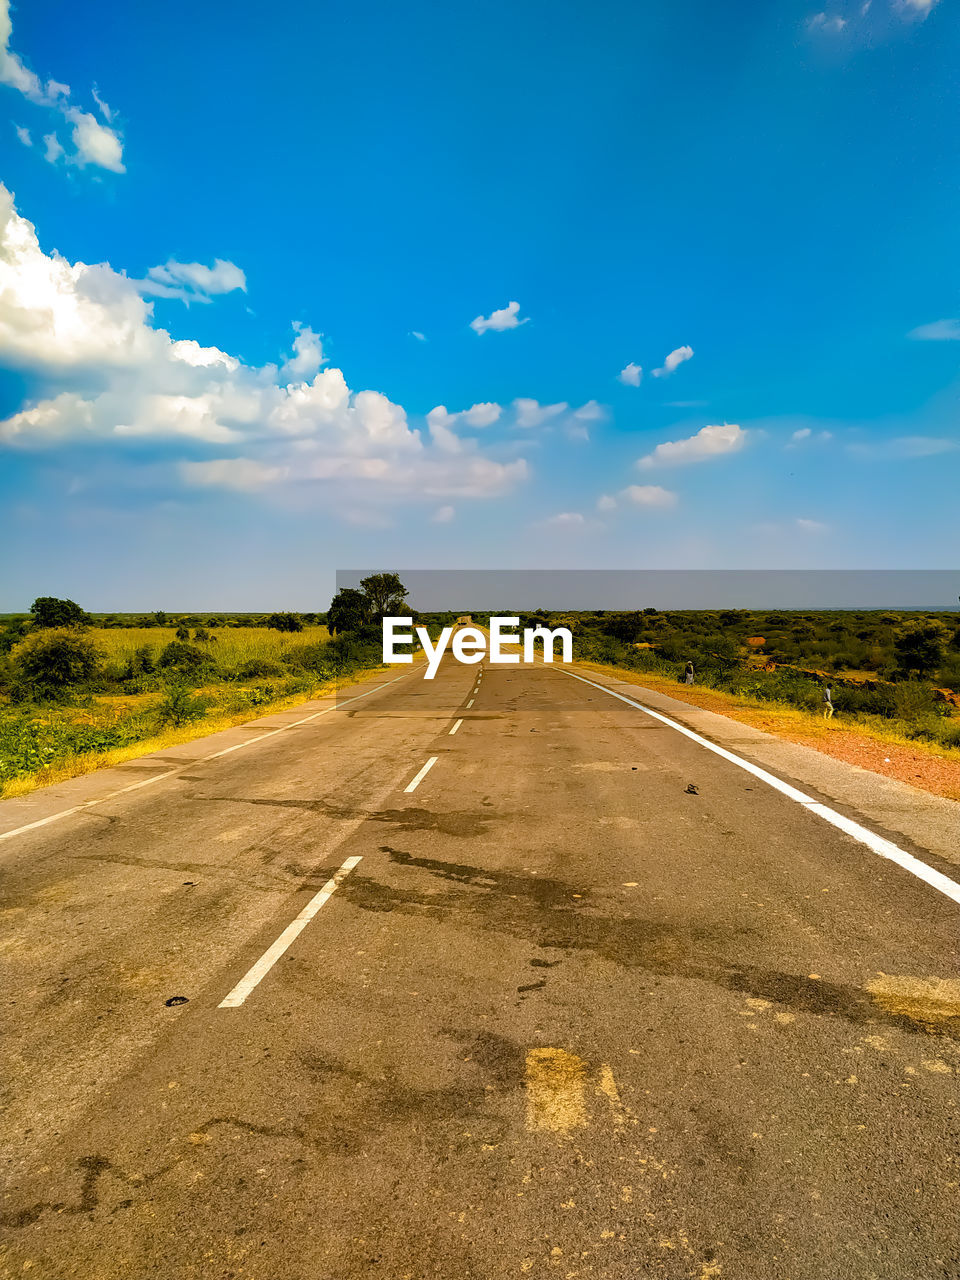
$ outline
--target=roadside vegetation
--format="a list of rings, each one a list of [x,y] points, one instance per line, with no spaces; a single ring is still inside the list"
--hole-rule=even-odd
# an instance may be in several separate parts
[[[835,712],[833,724],[872,729],[884,737],[925,744],[941,750],[960,750],[960,617],[955,613],[902,613],[890,611],[660,611],[650,608],[637,611],[526,615],[521,624],[570,625],[576,659],[625,669],[680,684],[688,661],[694,665],[694,685],[723,692],[749,704],[787,707],[816,717],[822,716],[824,686],[829,685]]]
[[[406,594],[396,575],[375,575],[365,581],[365,589],[351,593],[353,613],[346,617],[335,599],[330,620],[325,613],[208,614],[89,615],[73,601],[41,596],[28,614],[0,618],[0,793],[9,795],[137,754],[148,743],[151,750],[208,733],[311,697],[335,683],[344,683],[381,666],[380,617],[385,604],[391,608]]]

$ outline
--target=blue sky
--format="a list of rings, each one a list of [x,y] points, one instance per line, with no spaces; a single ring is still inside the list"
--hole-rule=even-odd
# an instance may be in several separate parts
[[[960,18],[956,0],[703,3],[291,4],[276,23],[247,1],[155,6],[34,1],[16,6],[0,67],[0,180],[4,185],[0,282],[0,546],[16,549],[0,573],[0,608],[24,608],[36,594],[69,594],[91,608],[318,608],[328,600],[337,567],[954,567],[958,540],[960,296],[957,247]]]

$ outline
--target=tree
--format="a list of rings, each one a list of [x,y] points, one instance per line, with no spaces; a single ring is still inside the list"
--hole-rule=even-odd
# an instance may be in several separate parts
[[[327,624],[330,631],[335,634],[361,630],[370,620],[370,611],[368,598],[362,591],[349,588],[341,588],[333,599],[327,614]]]
[[[167,615],[165,611],[161,610],[158,610],[153,613],[153,619],[156,625],[161,626],[165,626],[167,622]]]
[[[189,628],[182,620],[178,625],[175,635],[177,641],[184,643],[190,642],[190,633]]]
[[[41,700],[58,700],[63,698],[73,689],[89,683],[98,673],[100,654],[92,642],[70,629],[49,629],[29,636],[17,650],[14,656],[14,675],[22,696],[31,696]]]
[[[291,612],[274,612],[266,620],[266,627],[283,632],[298,632],[303,630],[303,623],[299,615]]]
[[[927,618],[906,623],[895,633],[894,652],[897,669],[903,675],[921,677],[931,674],[941,665],[950,635],[948,628],[936,619]]]
[[[408,593],[397,573],[377,573],[361,580],[360,587],[367,600],[372,621],[379,621],[384,617],[397,615],[405,609],[404,601]]]
[[[79,627],[89,623],[89,617],[73,600],[50,597],[39,597],[33,603],[30,610],[35,628],[54,628]]]

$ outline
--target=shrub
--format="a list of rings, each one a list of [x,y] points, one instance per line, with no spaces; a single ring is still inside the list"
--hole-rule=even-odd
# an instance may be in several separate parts
[[[300,632],[303,628],[303,623],[299,615],[291,612],[274,612],[266,620],[266,627],[282,632]]]
[[[41,701],[61,701],[80,688],[91,683],[99,672],[100,655],[93,643],[75,631],[67,630],[40,631],[27,638],[13,654],[11,687],[16,699],[21,701],[31,698]]]
[[[239,680],[249,680],[267,677],[276,677],[285,674],[285,668],[280,663],[270,659],[256,658],[247,662],[235,670],[233,678]]]
[[[192,645],[176,640],[169,643],[161,652],[158,665],[162,668],[195,674],[212,665],[212,660],[208,654]]]
[[[160,726],[170,725],[179,726],[203,718],[209,705],[209,700],[196,694],[187,684],[172,683],[167,686],[164,696],[156,708],[157,720]]]

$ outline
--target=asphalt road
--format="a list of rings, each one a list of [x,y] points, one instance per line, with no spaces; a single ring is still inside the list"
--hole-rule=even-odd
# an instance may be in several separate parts
[[[386,686],[383,674],[349,692],[358,699],[331,713],[329,701],[219,739],[172,752],[0,808],[2,903],[2,1276],[36,1280],[242,1277],[263,1280],[718,1277],[722,1280],[936,1280],[960,1276],[960,904],[727,759],[594,686],[547,667],[470,669],[447,661],[431,686],[415,672]],[[956,877],[956,870],[914,846],[912,853]]]

